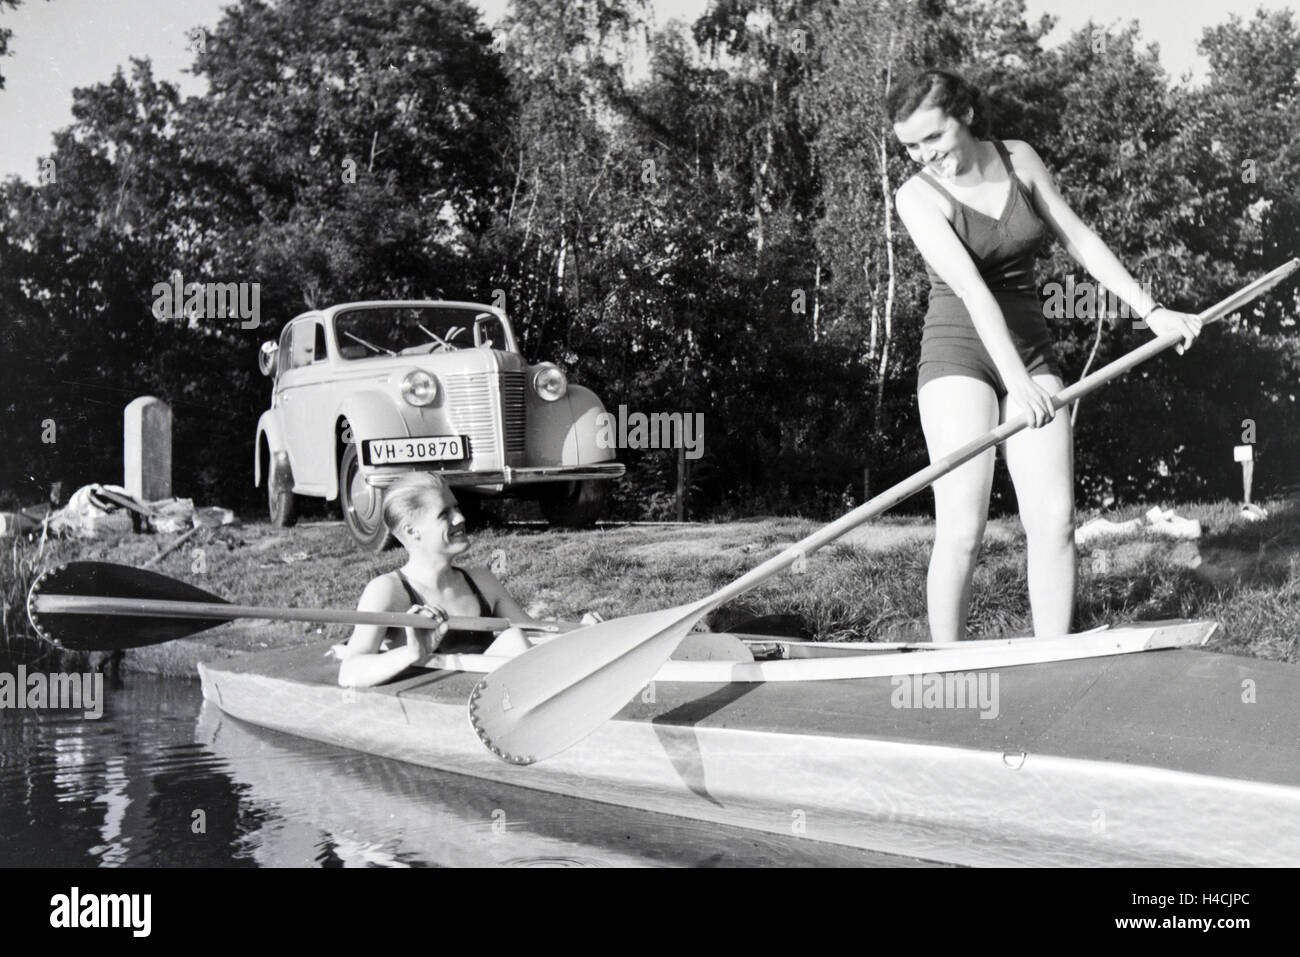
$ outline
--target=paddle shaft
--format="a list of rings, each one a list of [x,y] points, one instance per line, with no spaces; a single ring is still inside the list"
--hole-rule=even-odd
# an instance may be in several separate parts
[[[860,525],[928,487],[938,479],[1022,430],[1028,425],[1028,417],[1022,413],[864,503],[835,521],[791,546],[705,599],[707,607],[716,607],[744,593]],[[1150,341],[1052,396],[1053,408],[1059,409],[1083,397],[1142,363],[1182,341],[1178,334],[1169,334]],[[1293,259],[1245,287],[1199,315],[1203,325],[1216,321],[1238,310],[1280,282],[1300,267],[1300,259]]]
[[[91,614],[112,616],[231,620],[236,619],[256,619],[397,627],[429,629],[432,619],[423,615],[387,612],[371,612],[337,609],[306,609],[236,605],[232,604],[89,596],[42,594],[33,597],[31,610],[39,614]],[[516,623],[504,618],[451,616],[447,619],[450,630],[499,632],[512,627],[544,631],[559,631],[558,626]]]

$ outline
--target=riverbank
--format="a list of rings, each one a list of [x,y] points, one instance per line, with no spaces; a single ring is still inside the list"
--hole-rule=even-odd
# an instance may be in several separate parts
[[[1230,502],[1177,505],[1178,515],[1200,520],[1205,534],[1197,541],[1174,541],[1147,530],[1080,548],[1077,628],[1165,618],[1208,618],[1224,625],[1213,650],[1283,661],[1300,661],[1300,497],[1264,502],[1269,518],[1248,523]],[[466,563],[490,565],[533,616],[575,619],[590,610],[609,618],[675,605],[706,595],[820,526],[804,519],[778,518],[715,524],[610,526],[568,533],[530,524],[487,528],[477,533]],[[804,572],[783,575],[710,615],[707,625],[725,631],[759,616],[783,616],[784,633],[834,640],[925,640],[925,576],[934,526],[923,519],[897,518],[871,523],[810,557]],[[152,567],[238,603],[306,607],[354,607],[365,582],[404,561],[400,549],[374,555],[360,551],[337,521],[311,521],[286,530],[260,522],[200,530]],[[48,652],[31,632],[22,606],[29,583],[40,571],[68,560],[100,560],[142,566],[180,536],[137,535],[123,529],[92,541],[10,541],[0,572],[7,657],[29,659]],[[194,678],[196,664],[265,649],[319,643],[322,652],[348,634],[346,626],[238,621],[181,641],[127,651],[120,664],[130,670]],[[982,638],[1029,634],[1024,535],[1013,517],[990,521],[974,586],[970,628]],[[1115,522],[1142,516],[1143,507],[1106,513]],[[1097,514],[1080,513],[1080,525]]]

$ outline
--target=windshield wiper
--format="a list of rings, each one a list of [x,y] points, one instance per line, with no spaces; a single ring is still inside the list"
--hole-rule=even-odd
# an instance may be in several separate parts
[[[452,342],[460,333],[465,331],[462,327],[452,326],[449,328],[447,337],[444,339],[425,327],[421,323],[416,322],[417,328],[424,333],[439,345],[444,350],[451,350],[457,348]]]
[[[420,323],[416,322],[417,328],[424,333],[439,345],[442,349],[450,349],[448,342],[444,340],[435,333],[429,330]]]
[[[364,346],[377,353],[385,352],[390,356],[395,356],[398,354],[393,350],[377,346],[347,331],[343,331],[343,335]]]

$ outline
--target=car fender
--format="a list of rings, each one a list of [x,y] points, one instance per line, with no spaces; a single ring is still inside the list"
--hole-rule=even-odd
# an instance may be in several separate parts
[[[259,488],[262,483],[262,457],[261,452],[262,442],[265,437],[269,452],[268,467],[273,463],[278,455],[283,454],[287,456],[287,445],[284,438],[282,426],[273,408],[263,413],[258,420],[254,449],[254,485]]]
[[[352,393],[341,404],[334,418],[336,423],[346,420],[352,431],[353,440],[358,443],[370,438],[405,436],[412,435],[410,425],[399,409],[395,407],[392,397],[377,391]],[[327,482],[329,500],[338,496],[338,471],[343,442],[336,442],[333,457],[333,468]]]
[[[581,386],[570,384],[564,397],[554,402],[547,402],[534,395],[529,395],[528,414],[527,458],[530,464],[540,466],[560,466],[585,465],[611,461],[616,458],[617,448],[603,448],[596,440],[603,417],[608,415],[602,402],[591,390]]]

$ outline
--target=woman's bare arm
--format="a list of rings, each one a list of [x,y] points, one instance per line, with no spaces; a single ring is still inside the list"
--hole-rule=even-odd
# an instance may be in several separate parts
[[[505,618],[517,623],[537,623],[507,591],[503,585],[491,570],[483,567],[478,567],[465,570],[472,575],[475,583],[491,607],[494,615]]]
[[[1132,276],[1101,238],[1075,214],[1061,194],[1053,178],[1032,146],[1020,141],[1007,141],[1006,145],[1016,170],[1032,187],[1034,205],[1037,212],[1077,262],[1104,287],[1128,304],[1137,316],[1145,319],[1153,334],[1159,336],[1171,333],[1182,334],[1184,341],[1176,348],[1180,354],[1191,345],[1201,329],[1201,319],[1197,316],[1163,308],[1156,310],[1156,301],[1142,284]]]
[[[1032,146],[1021,141],[1005,141],[1017,174],[1032,187],[1033,202],[1036,212],[1074,259],[1099,282],[1126,302],[1140,316],[1148,314],[1155,305],[1154,299],[1130,273],[1097,234],[1075,214],[1060,192],[1053,178]]]

